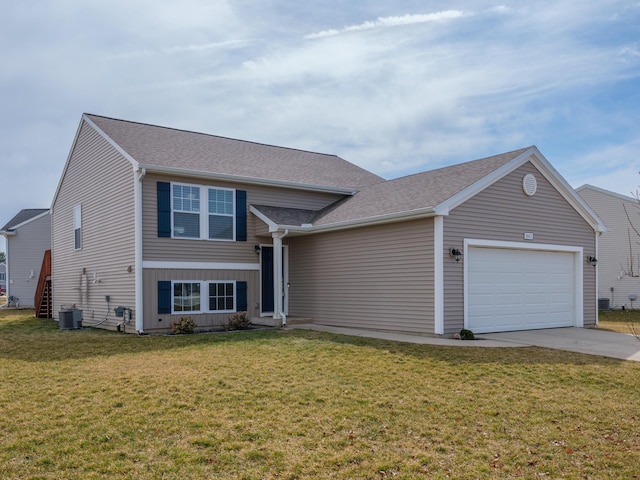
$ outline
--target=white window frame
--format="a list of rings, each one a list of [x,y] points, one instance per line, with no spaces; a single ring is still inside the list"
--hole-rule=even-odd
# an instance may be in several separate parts
[[[171,280],[171,313],[174,315],[207,314],[230,313],[235,313],[237,310],[237,297],[238,293],[237,284],[238,282],[234,280]],[[183,310],[176,311],[175,306],[175,300],[174,289],[176,284],[198,284],[200,288],[200,310],[187,311]],[[233,310],[213,310],[209,309],[210,287],[213,284],[233,284]]]
[[[233,313],[237,311],[237,281],[221,280],[214,281],[206,281],[208,294],[207,299],[207,303],[208,313]],[[232,309],[212,310],[209,308],[211,295],[211,286],[220,284],[231,284],[233,289],[233,302]]]
[[[81,250],[83,245],[82,230],[82,205],[76,205],[73,209],[73,215],[74,237],[74,250]]]
[[[171,208],[171,238],[190,240],[207,240],[221,242],[232,242],[236,241],[236,224],[237,220],[236,209],[236,190],[232,188],[221,187],[209,185],[201,185],[178,182],[171,182],[171,190],[170,194]],[[175,186],[195,188],[199,188],[199,208],[198,212],[178,210],[174,209],[174,190]],[[175,213],[186,213],[198,215],[199,223],[199,237],[193,237],[179,236],[175,234],[175,228],[174,221]],[[231,192],[232,202],[232,214],[209,213],[209,190],[219,190]],[[209,217],[212,216],[227,216],[232,218],[232,237],[228,239],[220,238],[209,238]]]
[[[198,314],[203,313],[203,287],[202,282],[197,280],[178,280],[172,281],[171,288],[171,309],[173,314],[181,315]],[[174,291],[176,284],[198,284],[200,289],[200,310],[175,310],[175,295]]]

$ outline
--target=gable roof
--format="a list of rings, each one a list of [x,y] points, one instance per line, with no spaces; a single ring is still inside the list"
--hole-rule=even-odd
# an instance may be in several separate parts
[[[364,187],[354,195],[316,213],[312,221],[298,224],[284,223],[280,227],[301,232],[322,231],[439,215],[448,215],[451,210],[527,162],[532,162],[542,174],[589,224],[597,231],[606,231],[605,225],[585,202],[548,162],[534,145],[498,155],[412,175]],[[261,218],[266,217],[271,230],[275,228],[282,216],[276,212],[270,212],[262,207],[252,208],[252,212]],[[291,214],[283,217],[291,221],[304,216],[301,212],[297,217]]]
[[[638,203],[639,200],[635,198],[621,194],[588,184],[586,184],[577,188],[576,191],[580,194],[581,191],[586,190],[590,190],[616,198],[625,201]]]
[[[49,209],[23,209],[16,214],[11,220],[0,229],[0,232],[10,232],[21,226],[26,223],[32,221],[49,212]]]
[[[337,156],[275,146],[182,130],[110,118],[84,113],[83,120],[90,124],[136,166],[151,171],[204,177],[208,176],[252,183],[273,183],[281,186],[304,187],[350,194],[362,186],[382,182],[382,178]]]

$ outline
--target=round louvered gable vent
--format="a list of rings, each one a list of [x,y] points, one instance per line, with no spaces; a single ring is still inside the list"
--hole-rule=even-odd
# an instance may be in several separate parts
[[[523,177],[522,184],[524,193],[529,196],[533,196],[537,190],[537,182],[536,177],[532,174],[528,173]]]

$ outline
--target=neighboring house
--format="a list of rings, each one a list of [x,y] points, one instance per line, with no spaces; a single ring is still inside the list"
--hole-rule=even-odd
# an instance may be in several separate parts
[[[180,316],[191,315],[201,330],[218,326],[236,311],[246,310],[254,319],[272,319],[278,324],[301,319],[320,324],[409,332],[428,335],[450,335],[464,327],[479,332],[570,326],[594,326],[597,320],[596,273],[585,260],[597,252],[597,233],[605,229],[601,221],[534,146],[450,167],[387,181],[338,157],[90,115],[83,115],[52,205],[54,316],[61,306],[73,304],[83,310],[84,324],[149,333],[167,331]]]
[[[3,261],[3,263],[0,263],[0,292],[3,293],[6,291],[6,265]]]
[[[0,230],[0,234],[6,237],[6,274],[7,296],[14,297],[17,305],[23,307],[31,307],[35,305],[34,299],[45,251],[51,249],[51,217],[48,209],[24,209],[17,214],[5,225]]]
[[[640,225],[640,202],[636,199],[590,185],[585,185],[577,189],[578,193],[606,224],[608,231],[603,233],[599,240],[598,253],[598,298],[608,300],[610,308],[640,308]],[[607,301],[601,306],[605,308]]]

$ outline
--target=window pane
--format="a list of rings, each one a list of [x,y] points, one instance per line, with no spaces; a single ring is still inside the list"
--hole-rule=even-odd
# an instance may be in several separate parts
[[[233,217],[210,215],[209,218],[209,239],[218,239],[233,240]]]
[[[79,228],[74,230],[74,247],[76,250],[81,248],[82,244],[81,229]]]
[[[209,189],[208,194],[208,210],[210,214],[220,214],[233,215],[233,191],[229,190]]]
[[[213,282],[209,284],[209,310],[214,311],[233,311],[234,301],[234,282]]]
[[[174,306],[173,310],[176,312],[200,311],[200,283],[175,283],[173,289],[173,300]]]
[[[200,224],[199,215],[197,214],[184,213],[174,212],[174,236],[178,237],[199,238],[200,236]]]
[[[190,212],[199,212],[200,208],[199,209],[200,200],[199,196],[200,194],[200,188],[196,187],[181,185],[173,185],[173,209],[176,210]]]

